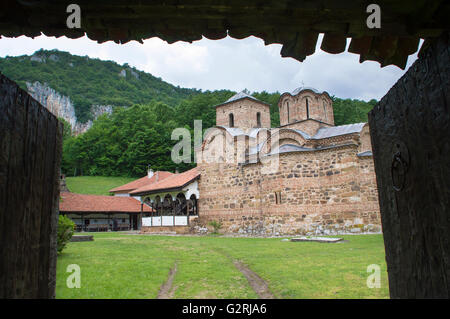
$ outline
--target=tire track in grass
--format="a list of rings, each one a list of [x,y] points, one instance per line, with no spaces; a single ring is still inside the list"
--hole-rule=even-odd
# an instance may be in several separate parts
[[[173,267],[170,269],[167,280],[166,281],[161,287],[158,293],[157,298],[158,299],[171,299],[173,298],[176,287],[172,287],[173,281],[175,276],[177,272],[177,262],[175,262]]]
[[[247,280],[249,284],[254,291],[259,297],[261,299],[275,299],[275,296],[271,292],[266,281],[240,261],[236,260],[231,256],[224,250],[220,248],[213,249],[226,257],[233,262],[234,266],[242,273]]]
[[[275,296],[269,291],[268,285],[258,274],[254,272],[249,268],[241,262],[233,259],[233,263],[238,270],[245,276],[249,283],[252,288],[258,296],[262,299],[275,299]]]

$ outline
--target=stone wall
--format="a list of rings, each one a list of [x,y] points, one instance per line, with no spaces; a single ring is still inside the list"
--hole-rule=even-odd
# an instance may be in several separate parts
[[[239,165],[225,163],[219,164],[199,164],[201,178],[199,184],[200,196],[199,205],[199,223],[205,226],[212,220],[222,221],[223,225],[222,232],[253,235],[318,234],[335,234],[348,233],[381,232],[377,192],[373,161],[371,157],[358,158],[358,144],[356,144],[319,151],[288,153],[279,155],[279,172],[267,174],[261,174],[262,163]]]
[[[353,134],[349,134],[334,136],[332,137],[308,141],[308,146],[316,148],[321,147],[328,147],[334,145],[355,144],[359,145],[359,148],[361,148],[361,144],[364,142],[360,139],[360,135],[357,133],[351,133]],[[370,140],[370,135],[369,138]]]
[[[188,234],[192,232],[194,232],[190,227],[186,226],[142,226],[140,232],[140,234]]]
[[[257,102],[250,99],[242,99],[235,102],[218,106],[216,110],[216,125],[230,126],[229,123],[229,114],[233,112],[234,118],[234,127],[238,127],[244,130],[251,128],[257,127],[257,113],[259,112],[261,115],[261,127],[270,128],[271,124],[270,119],[270,110],[269,106],[261,102]]]
[[[282,126],[299,121],[305,120],[309,118],[314,119],[334,126],[334,117],[332,103],[331,99],[327,95],[326,93],[321,94],[317,94],[309,90],[305,90],[294,96],[287,94],[282,96],[279,103],[280,111],[280,123]],[[309,112],[307,112],[306,99],[308,100],[308,108]],[[288,110],[288,104],[289,106],[289,113]]]
[[[142,226],[140,230],[141,234],[196,234],[206,234],[210,230],[207,225],[202,225],[198,220],[198,216],[189,216],[189,225],[185,226]]]
[[[361,131],[360,136],[360,147],[359,152],[372,151],[372,147],[370,133],[369,125],[367,124],[366,124]]]
[[[312,119],[307,119],[309,120],[304,120],[293,122],[292,123],[281,126],[281,128],[297,129],[302,131],[306,133],[311,136],[315,135],[320,128],[325,127],[331,127],[331,125]]]

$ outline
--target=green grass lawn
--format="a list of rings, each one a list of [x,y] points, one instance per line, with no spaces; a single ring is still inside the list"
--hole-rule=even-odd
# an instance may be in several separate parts
[[[307,242],[287,242],[277,238],[234,238],[206,236],[202,237],[133,235],[116,233],[94,233],[94,242],[81,242],[69,243],[63,253],[58,257],[56,298],[155,298],[161,285],[166,281],[170,269],[177,261],[177,272],[173,282],[175,298],[258,298],[246,279],[234,266],[232,260],[240,260],[267,282],[272,293],[278,298],[388,298],[389,296],[384,247],[382,235],[355,235],[343,236],[348,242],[331,244]],[[69,275],[66,271],[68,264],[78,264],[81,269],[81,288],[67,288],[66,280]],[[371,264],[378,264],[381,268],[381,288],[368,288],[366,282],[368,275],[367,266]]]
[[[105,195],[109,195],[109,190],[118,186],[123,185],[137,179],[138,178],[122,177],[113,177],[91,176],[80,176],[78,177],[66,177],[66,182],[67,186],[71,192],[75,193],[86,194]]]

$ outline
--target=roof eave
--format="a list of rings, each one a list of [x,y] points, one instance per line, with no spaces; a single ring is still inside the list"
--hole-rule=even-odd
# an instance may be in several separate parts
[[[309,91],[316,95],[321,95],[326,94],[327,98],[328,97],[331,101],[332,99],[330,95],[327,91],[323,91],[318,93],[319,92],[315,92],[311,89],[307,88],[300,91],[296,94],[294,95],[290,93],[292,92],[284,92],[284,93],[280,95],[280,97],[278,101],[278,107],[281,108],[281,101],[284,96],[288,95],[292,97],[298,96],[300,94],[305,91]]]
[[[138,214],[141,212],[139,211],[75,211],[59,210],[60,213],[68,214],[72,213],[73,214]],[[145,210],[142,212],[150,212],[146,210]]]
[[[226,102],[212,106],[216,108],[222,106],[242,100],[247,99],[254,102],[262,104],[269,107],[270,109],[270,104],[267,103],[256,99],[254,99],[247,97],[243,97],[241,98],[227,102]]]
[[[168,192],[181,191],[184,187],[188,185],[194,181],[200,178],[200,175],[198,175],[190,180],[184,184],[180,186],[174,187],[157,189],[148,191],[137,192],[135,193],[130,193],[130,195],[141,196],[149,195],[151,194]]]
[[[131,189],[115,190],[109,190],[109,193],[117,193],[122,192],[126,193],[126,192],[130,193],[129,192],[134,190],[137,188],[131,188]]]
[[[332,124],[328,123],[312,118],[307,118],[309,119],[299,120],[295,122],[290,123],[278,126],[277,128],[283,128],[290,125],[295,124],[301,123],[306,121],[311,120],[318,122],[322,124],[331,125],[329,126],[335,127]]]

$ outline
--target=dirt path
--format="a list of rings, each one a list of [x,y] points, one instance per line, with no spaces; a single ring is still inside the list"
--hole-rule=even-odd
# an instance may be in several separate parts
[[[234,260],[233,262],[235,266],[247,279],[249,283],[252,288],[261,299],[275,299],[275,297],[270,291],[266,282],[254,272],[242,263],[238,261]]]
[[[172,287],[172,284],[177,271],[177,263],[175,262],[174,266],[170,269],[167,280],[161,287],[158,294],[157,299],[169,299],[173,298],[176,287]]]

